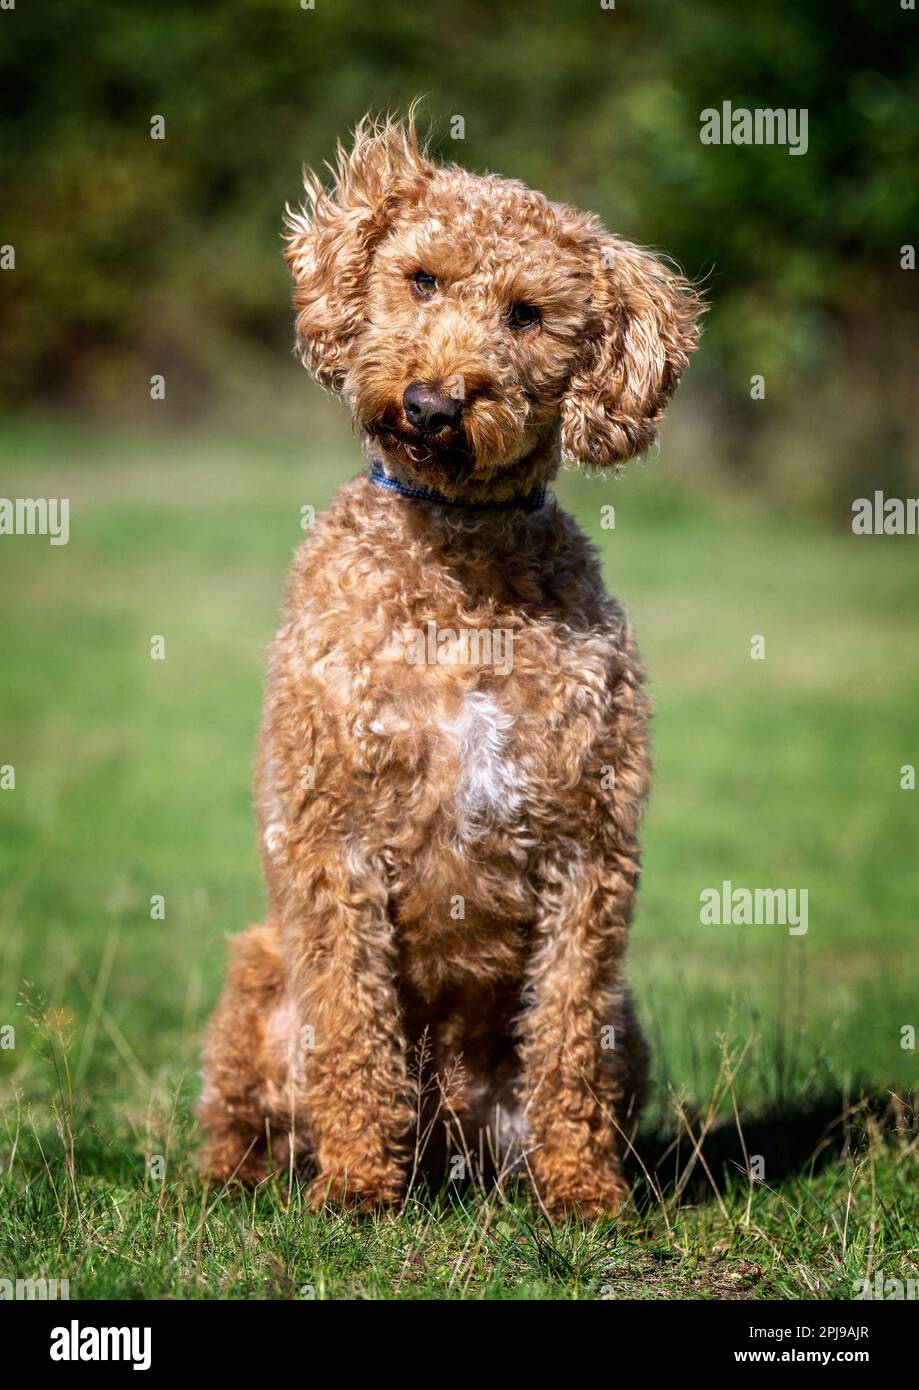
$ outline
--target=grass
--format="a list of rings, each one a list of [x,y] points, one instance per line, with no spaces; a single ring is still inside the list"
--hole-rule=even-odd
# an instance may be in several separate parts
[[[769,514],[741,498],[692,493],[662,457],[616,483],[564,474],[557,491],[603,548],[608,584],[632,610],[656,698],[656,779],[646,827],[646,870],[630,959],[636,994],[655,1053],[656,1093],[634,1155],[635,1200],[617,1222],[550,1229],[524,1192],[414,1189],[400,1218],[305,1217],[299,1188],[276,1182],[248,1196],[204,1190],[194,1175],[192,1110],[200,1033],[219,986],[225,935],[260,917],[262,896],[248,788],[266,643],[276,624],[283,579],[305,504],[320,508],[359,461],[336,416],[323,412],[300,442],[279,434],[252,439],[13,422],[0,433],[6,496],[70,496],[71,543],[56,548],[37,536],[0,538],[4,680],[0,704],[0,765],[15,765],[16,790],[0,791],[0,1028],[15,1028],[15,1047],[0,1047],[0,1278],[69,1277],[72,1297],[668,1298],[849,1297],[861,1277],[917,1277],[915,1058],[901,1030],[916,1025],[917,793],[900,789],[900,767],[919,762],[914,538],[856,538]],[[794,937],[778,926],[702,926],[698,895],[728,878],[734,885],[808,888],[809,931]],[[750,1181],[744,1154],[763,1158],[763,1181]],[[602,506],[616,503],[616,530],[602,529]],[[150,660],[153,636],[165,637],[166,660]],[[766,660],[750,659],[755,634],[766,637]],[[150,918],[153,896],[165,897],[166,920]]]

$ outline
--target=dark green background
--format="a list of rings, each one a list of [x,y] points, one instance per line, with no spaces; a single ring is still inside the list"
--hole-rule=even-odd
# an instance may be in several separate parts
[[[901,490],[919,477],[914,421],[916,273],[900,269],[900,246],[916,242],[919,207],[916,118],[919,77],[918,15],[886,1],[763,0],[745,7],[712,0],[624,0],[608,11],[596,0],[456,1],[425,6],[382,0],[319,0],[307,11],[294,0],[232,0],[134,5],[71,0],[65,5],[25,4],[2,14],[0,83],[6,102],[0,170],[4,193],[2,241],[17,246],[17,270],[1,278],[2,393],[9,405],[60,405],[132,421],[142,417],[150,374],[167,373],[170,416],[253,418],[303,389],[286,359],[291,334],[279,237],[283,204],[298,197],[300,162],[319,165],[367,108],[404,110],[416,96],[444,157],[532,182],[550,196],[593,208],[620,234],[663,248],[703,281],[712,304],[704,352],[694,365],[685,408],[699,424],[684,465],[769,489],[780,502],[845,518],[851,496],[871,484]],[[778,147],[703,146],[699,112],[727,100],[737,107],[808,108],[810,148],[799,158]],[[766,401],[750,403],[750,377],[766,376]],[[149,139],[151,116],[166,117],[166,140]],[[449,138],[454,115],[465,120],[465,140]]]

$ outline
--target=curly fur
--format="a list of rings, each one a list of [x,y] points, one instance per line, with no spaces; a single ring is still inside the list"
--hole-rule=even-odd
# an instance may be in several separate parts
[[[430,1153],[497,1151],[528,1168],[549,1211],[614,1212],[624,1192],[619,1153],[644,1097],[648,1058],[625,982],[625,948],[639,872],[638,824],[648,786],[647,705],[635,641],[623,609],[605,594],[593,547],[552,498],[538,512],[467,505],[510,498],[552,478],[563,451],[584,464],[613,465],[647,447],[696,341],[700,304],[688,283],[648,253],[607,234],[596,219],[511,181],[438,166],[419,145],[412,123],[363,121],[338,157],[329,190],[308,172],[305,207],[288,213],[287,257],[294,277],[299,352],[315,379],[345,396],[367,449],[398,482],[437,489],[464,507],[411,499],[360,476],[345,485],[293,561],[284,623],[271,648],[256,788],[268,901],[267,922],[235,940],[228,983],[209,1030],[200,1118],[210,1133],[202,1166],[220,1180],[254,1180],[290,1163],[310,1165],[313,1202],[398,1203],[419,1122],[448,1127]],[[410,635],[432,623],[440,630],[512,633],[512,669],[451,659],[418,665],[405,659]],[[430,437],[411,428],[401,402],[410,382],[453,391],[462,401],[462,421]],[[538,321],[514,327],[509,305],[537,305]],[[437,287],[422,297],[413,279],[422,271]]]

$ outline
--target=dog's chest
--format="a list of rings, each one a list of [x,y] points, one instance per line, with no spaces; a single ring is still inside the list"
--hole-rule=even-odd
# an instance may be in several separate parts
[[[608,647],[594,638],[583,643],[570,634],[561,636],[547,627],[508,627],[500,652],[491,627],[492,647],[461,649],[448,644],[428,660],[405,660],[406,634],[402,628],[376,653],[371,667],[367,710],[357,732],[364,765],[374,768],[377,789],[388,783],[401,815],[429,843],[433,838],[484,853],[495,837],[521,844],[536,837],[554,791],[587,757],[608,682]]]
[[[499,694],[490,691],[470,690],[463,693],[458,714],[443,714],[438,727],[439,736],[446,744],[445,753],[454,766],[455,786],[451,803],[458,836],[465,841],[476,839],[486,833],[489,826],[511,824],[519,814],[522,800],[522,772],[512,736],[515,720],[514,715],[502,706]]]
[[[533,735],[534,716],[527,709],[519,681],[499,681],[464,670],[414,670],[394,672],[388,665],[374,670],[373,713],[359,731],[363,760],[375,769],[377,789],[389,784],[402,814],[418,827],[438,820],[451,838],[467,843],[481,840],[490,830],[515,824],[522,817],[532,762],[523,751],[527,729]]]

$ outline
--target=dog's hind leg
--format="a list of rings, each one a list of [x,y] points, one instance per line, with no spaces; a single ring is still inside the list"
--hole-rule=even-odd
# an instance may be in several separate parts
[[[637,1132],[639,1118],[647,1100],[649,1087],[650,1052],[642,1031],[630,992],[624,990],[611,1017],[614,1027],[614,1045],[610,1051],[604,1052],[603,1059],[606,1067],[614,1077],[613,1093],[616,1099],[612,1114],[616,1128],[625,1147],[631,1147]]]
[[[204,1051],[203,1087],[196,1115],[209,1134],[198,1163],[202,1174],[220,1182],[256,1182],[301,1160],[308,1151],[308,1131],[299,1096],[306,1040],[299,1036],[295,1011],[285,989],[283,963],[276,931],[270,925],[253,927],[233,940],[227,983],[210,1024]]]

